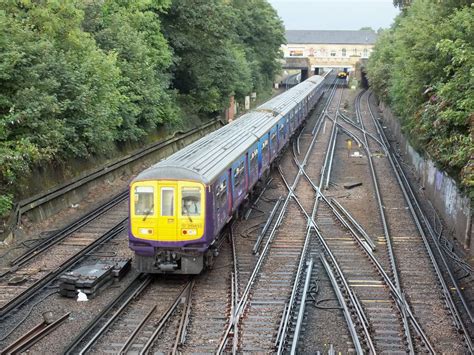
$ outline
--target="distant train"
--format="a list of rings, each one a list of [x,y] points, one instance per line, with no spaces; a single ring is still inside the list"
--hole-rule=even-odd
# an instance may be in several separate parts
[[[270,166],[315,105],[335,75],[328,72],[325,76],[314,76],[267,102],[251,112],[206,136],[140,173],[130,184],[130,217],[129,246],[135,253],[135,265],[140,272],[154,273],[198,274],[206,267],[211,265],[216,254],[216,242],[222,230],[251,192],[258,180],[268,173]]]
[[[338,73],[337,76],[338,78],[345,79],[348,77],[348,73],[344,71],[342,71]]]

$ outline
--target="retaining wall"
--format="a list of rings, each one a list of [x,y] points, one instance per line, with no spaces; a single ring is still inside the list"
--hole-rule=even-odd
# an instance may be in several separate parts
[[[83,171],[74,178],[68,181],[62,180],[63,184],[56,187],[49,191],[44,191],[38,196],[34,196],[21,202],[21,207],[15,212],[16,216],[12,216],[11,220],[0,233],[0,241],[8,245],[14,238],[16,221],[20,219],[22,215],[26,215],[30,221],[39,222],[74,204],[80,203],[89,193],[93,187],[106,181],[112,181],[123,176],[131,176],[149,166],[156,163],[222,126],[222,121],[217,120],[184,134],[180,133],[158,144],[153,142],[150,146],[158,145],[156,149],[144,152],[142,156],[137,159],[131,154],[97,166],[89,171]],[[54,171],[54,167],[48,166],[43,168],[41,172],[33,172],[32,176],[37,176],[38,180],[50,178],[60,184],[62,175]]]
[[[396,118],[388,107],[381,103],[380,107],[382,111],[385,125],[389,127],[392,133],[399,143],[399,149],[408,161],[414,168],[420,180],[420,185],[424,187],[424,195],[426,195],[445,222],[455,238],[461,243],[466,250],[470,252],[470,256],[474,257],[474,249],[470,245],[474,245],[473,236],[471,212],[471,200],[459,190],[455,181],[444,172],[437,169],[433,161],[421,156],[411,145],[401,131],[400,121]]]

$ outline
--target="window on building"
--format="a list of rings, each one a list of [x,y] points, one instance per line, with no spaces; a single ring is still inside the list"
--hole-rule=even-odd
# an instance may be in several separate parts
[[[336,50],[331,50],[330,55],[331,57],[335,57],[336,55]]]
[[[366,58],[368,57],[368,50],[366,47],[363,51],[363,57]]]
[[[354,48],[353,51],[353,55],[356,56],[357,56],[357,48]]]
[[[342,56],[345,57],[347,53],[345,48],[343,48],[341,52]]]
[[[302,48],[291,48],[290,47],[289,52],[290,57],[299,57],[304,56],[304,49]]]

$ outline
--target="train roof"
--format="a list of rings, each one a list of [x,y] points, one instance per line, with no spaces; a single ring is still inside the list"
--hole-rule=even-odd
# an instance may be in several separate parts
[[[209,184],[224,170],[233,162],[244,154],[258,139],[275,125],[276,121],[272,114],[268,112],[253,112],[244,115],[237,120],[202,138],[164,160],[146,170],[137,176],[136,180],[167,179],[175,179],[194,180]]]
[[[274,110],[280,114],[284,115],[292,109],[299,102],[299,98],[308,94],[315,86],[322,82],[324,78],[320,76],[313,76],[300,84],[285,92],[275,97],[258,107],[257,110]]]
[[[266,103],[258,107],[256,111],[249,112],[231,123],[209,134],[140,173],[133,181],[143,181],[161,179],[198,181],[207,184],[211,183],[236,160],[241,156],[279,121],[287,111],[286,106],[295,107],[297,97],[301,97],[305,93],[309,93],[310,89],[323,80],[323,79],[303,82],[303,87],[296,86]]]

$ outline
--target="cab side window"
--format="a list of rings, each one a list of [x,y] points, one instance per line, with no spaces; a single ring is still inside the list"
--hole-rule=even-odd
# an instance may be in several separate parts
[[[181,212],[182,216],[201,216],[201,189],[198,187],[183,187],[181,193],[182,199],[181,208]]]
[[[154,215],[154,188],[146,186],[135,186],[135,192],[134,209],[135,215]]]

